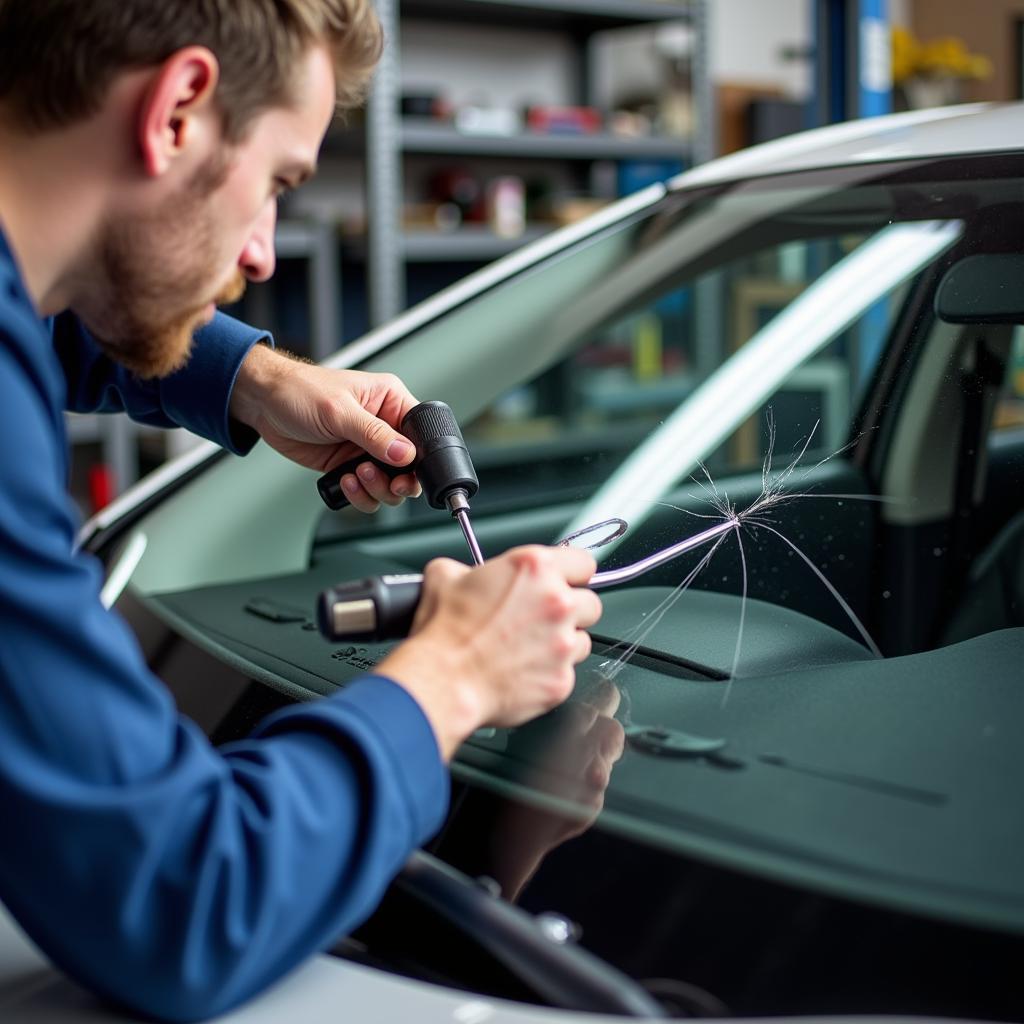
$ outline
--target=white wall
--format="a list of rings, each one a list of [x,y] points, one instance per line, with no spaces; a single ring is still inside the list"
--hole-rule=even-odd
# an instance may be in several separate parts
[[[780,52],[787,47],[807,48],[813,44],[812,6],[810,0],[713,0],[709,4],[710,30],[709,53],[713,79],[717,82],[726,81],[745,84],[761,84],[778,87],[794,99],[806,99],[812,91],[812,69],[808,61],[786,61]]]
[[[794,99],[807,99],[811,93],[812,69],[808,60],[787,60],[783,55],[784,49],[803,50],[813,45],[811,0],[710,0],[708,53],[713,81],[766,86],[779,89]],[[657,27],[640,27],[606,34],[599,38],[596,53],[599,78],[597,101],[607,103],[624,95],[653,91],[663,77],[656,43]]]
[[[453,103],[519,107],[536,104],[562,104],[578,102],[576,86],[577,69],[572,43],[563,35],[551,32],[407,21],[403,23],[401,36],[402,58],[401,77],[403,92],[438,92]]]

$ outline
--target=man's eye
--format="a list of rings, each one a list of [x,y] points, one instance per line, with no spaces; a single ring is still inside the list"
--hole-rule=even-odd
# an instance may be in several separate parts
[[[293,190],[293,186],[288,182],[282,179],[277,179],[274,184],[273,193],[276,199],[280,201],[288,195]]]

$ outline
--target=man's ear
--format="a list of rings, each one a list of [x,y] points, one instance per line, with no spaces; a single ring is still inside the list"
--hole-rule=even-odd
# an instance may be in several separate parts
[[[139,111],[138,138],[146,174],[155,177],[166,173],[178,157],[201,142],[200,125],[213,110],[213,102],[219,75],[219,64],[214,54],[205,47],[193,46],[177,51],[157,68],[145,94]]]

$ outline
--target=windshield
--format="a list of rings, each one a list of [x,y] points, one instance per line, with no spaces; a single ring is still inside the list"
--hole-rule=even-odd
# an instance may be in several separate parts
[[[704,850],[755,836],[761,867],[791,841],[825,863],[854,856],[873,866],[855,884],[920,870],[970,827],[953,813],[929,818],[918,847],[871,823],[866,791],[895,795],[914,812],[948,803],[946,788],[964,784],[944,756],[911,772],[869,758],[907,743],[887,705],[890,663],[922,737],[938,705],[918,689],[935,673],[893,656],[926,652],[999,626],[993,615],[971,633],[946,586],[948,568],[977,552],[1019,506],[1020,496],[998,460],[1020,452],[1022,335],[1012,322],[945,322],[934,314],[934,293],[945,275],[967,255],[1020,252],[1024,237],[1020,167],[1010,158],[826,170],[668,194],[550,250],[503,279],[498,273],[435,303],[440,311],[357,365],[397,373],[421,400],[445,400],[459,421],[480,478],[472,518],[485,556],[528,542],[550,543],[608,520],[622,521],[579,537],[580,545],[616,534],[595,552],[602,570],[625,569],[711,527],[720,527],[688,552],[602,593],[605,609],[570,707],[524,730],[479,733],[461,750],[454,773],[486,788],[575,809],[579,828],[597,815],[631,834]],[[415,501],[370,517],[324,509],[311,476],[261,446],[244,460],[223,457],[141,517],[124,549],[134,572],[125,596],[218,661],[294,700],[327,694],[376,665],[390,644],[326,643],[316,634],[313,607],[323,588],[374,574],[416,572],[438,554],[469,561],[461,531],[446,515]],[[781,770],[793,787],[802,775],[854,788],[814,791],[828,824],[768,795]],[[596,783],[585,778],[599,719],[622,731],[631,753]],[[963,500],[984,483],[982,462],[964,457],[993,450],[989,500],[967,534],[958,528]],[[700,787],[681,787],[667,775],[666,756],[704,767]],[[960,404],[964,374],[975,374],[980,401]],[[927,870],[944,885],[964,866],[936,862]],[[814,684],[796,710],[782,699]],[[847,796],[867,817],[843,816]]]
[[[625,535],[594,552],[604,566],[619,566],[670,546],[732,509],[748,509],[792,462],[788,488],[865,495],[874,490],[853,465],[863,401],[913,290],[969,232],[966,216],[981,200],[993,207],[1018,188],[1014,182],[986,182],[967,195],[961,181],[922,184],[906,173],[884,185],[876,168],[739,184],[724,190],[672,196],[527,271],[402,339],[368,364],[414,380],[419,396],[447,400],[459,418],[482,484],[473,504],[485,554],[524,539],[548,543],[614,517],[627,522]],[[813,517],[828,514],[834,528],[822,535],[829,549],[810,549],[809,558],[840,588],[849,611],[809,572],[780,569],[777,554],[743,572],[735,543],[720,544],[714,572],[701,572],[691,585],[737,594],[753,584],[759,597],[789,604],[858,637],[864,634],[848,611],[866,612],[861,578],[854,577],[835,539],[842,531],[868,531],[864,510],[850,499],[814,508]],[[351,514],[323,514],[314,556],[330,559],[335,545],[358,539],[374,550],[404,559],[408,550],[423,551],[428,522],[433,552],[466,559],[459,536],[421,502],[367,521]],[[808,511],[794,508],[785,522],[766,522],[750,543],[770,540],[769,528],[780,529],[796,544]],[[645,582],[676,585],[690,569],[684,565],[653,574]]]
[[[960,439],[946,431],[947,448],[923,454],[931,422],[923,404],[899,473],[870,464],[900,397],[897,363],[931,346],[943,373],[962,332],[936,320],[923,296],[958,255],[1019,246],[1020,184],[1011,160],[977,157],[969,180],[959,164],[927,163],[794,174],[675,194],[605,219],[604,226],[433,317],[359,365],[397,373],[421,399],[441,399],[451,406],[463,429],[481,484],[473,503],[474,521],[485,556],[524,542],[550,543],[612,519],[626,526],[595,552],[604,569],[630,565],[734,515],[751,528],[716,536],[687,559],[660,566],[634,583],[708,590],[781,604],[833,626],[873,651],[900,649],[885,632],[890,589],[864,569],[880,522],[925,523],[947,513],[949,462]],[[144,596],[317,568],[346,580],[371,571],[416,571],[438,554],[469,560],[459,529],[420,501],[368,517],[323,509],[309,476],[262,448],[247,459],[218,465],[155,511],[143,527],[147,547],[134,564],[133,586]],[[1001,415],[1011,423],[1021,376],[1011,368],[1005,376]]]

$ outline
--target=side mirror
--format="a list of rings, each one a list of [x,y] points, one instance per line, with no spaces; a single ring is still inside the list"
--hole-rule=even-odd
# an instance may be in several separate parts
[[[942,321],[957,324],[1024,324],[1024,254],[978,254],[961,259],[947,271],[936,292],[935,312]]]

